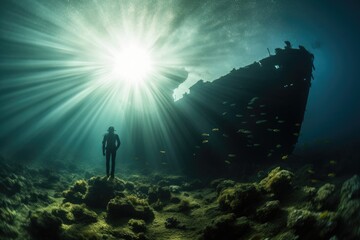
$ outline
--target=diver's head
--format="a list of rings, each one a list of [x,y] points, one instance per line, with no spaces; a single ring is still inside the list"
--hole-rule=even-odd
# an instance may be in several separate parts
[[[108,129],[109,134],[110,133],[114,133],[115,130],[113,126],[110,126]]]

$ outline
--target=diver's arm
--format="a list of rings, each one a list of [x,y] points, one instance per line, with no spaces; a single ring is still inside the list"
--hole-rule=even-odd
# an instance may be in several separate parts
[[[121,142],[118,135],[116,135],[117,148],[116,146],[117,150],[120,146],[121,144]]]
[[[106,139],[106,135],[105,133],[102,143],[102,147],[103,155],[105,155],[105,147]]]

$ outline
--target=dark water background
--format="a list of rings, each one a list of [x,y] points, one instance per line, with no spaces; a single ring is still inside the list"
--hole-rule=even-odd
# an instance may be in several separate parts
[[[154,37],[154,48],[169,54],[165,57],[176,60],[173,69],[186,69],[190,76],[184,87],[189,87],[200,78],[211,81],[227,73],[233,68],[238,68],[268,56],[267,47],[272,53],[276,47],[283,47],[283,40],[289,40],[296,48],[300,43],[315,55],[315,71],[304,120],[296,151],[300,152],[309,148],[325,151],[337,149],[340,154],[342,150],[353,151],[359,146],[360,98],[359,64],[360,48],[360,3],[354,0],[338,1],[220,1],[133,1],[129,2],[101,1],[16,1],[6,0],[0,2],[0,153],[4,158],[13,161],[40,162],[62,161],[74,163],[84,163],[96,166],[102,163],[101,144],[102,136],[110,125],[114,125],[123,143],[118,158],[125,162],[135,161],[138,145],[133,140],[138,128],[133,122],[143,123],[148,130],[148,139],[143,139],[143,144],[148,146],[149,162],[156,161],[151,154],[162,149],[153,149],[151,136],[164,138],[165,142],[181,144],[180,134],[167,129],[169,134],[151,135],[152,122],[171,121],[171,117],[157,120],[152,113],[167,110],[166,103],[158,99],[148,102],[135,97],[119,102],[114,94],[110,99],[105,98],[111,91],[111,86],[96,90],[92,89],[91,84],[98,70],[91,65],[70,65],[91,57],[91,49],[99,43],[97,36],[111,36],[113,30],[122,24],[132,27],[138,26],[146,33],[152,18],[158,36]],[[87,89],[94,91],[88,95]],[[86,30],[93,34],[87,35]]]

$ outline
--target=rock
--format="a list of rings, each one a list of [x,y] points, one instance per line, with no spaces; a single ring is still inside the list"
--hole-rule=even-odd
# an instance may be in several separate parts
[[[236,182],[232,180],[227,180],[229,179],[225,180],[224,180],[220,182],[219,183],[216,187],[217,194],[218,193],[220,193],[223,189],[235,186]]]
[[[340,198],[340,202],[338,208],[338,212],[340,216],[341,220],[341,224],[340,229],[342,229],[342,235],[340,239],[360,239],[360,224],[359,226],[360,218],[360,178],[358,175],[354,175],[353,177],[344,182],[341,189]]]
[[[30,217],[29,232],[37,239],[59,239],[62,222],[61,219],[46,211],[42,212],[41,212],[34,214]]]
[[[128,224],[133,231],[138,233],[139,232],[145,232],[146,230],[146,225],[144,220],[134,219],[130,219],[128,222]]]
[[[256,210],[256,217],[260,222],[264,222],[268,221],[276,216],[280,211],[280,202],[277,200],[273,200],[275,201],[269,201]]]
[[[123,181],[117,178],[114,178],[113,181],[107,180],[107,178],[105,177],[101,177],[97,176],[99,177],[93,177],[88,181],[88,185],[89,185],[87,194],[85,196],[84,201],[88,206],[96,208],[106,208],[107,205],[110,200],[110,199],[114,198],[117,193],[118,192],[122,192],[124,189],[124,185],[125,185]]]
[[[318,235],[318,239],[330,239],[330,237],[334,234],[336,229],[338,226],[338,217],[336,213],[327,211],[323,211],[323,212],[317,214],[316,217],[316,231]]]
[[[0,180],[0,193],[3,193],[8,196],[11,196],[17,193],[19,193],[24,186],[24,183],[19,179],[17,175],[13,174],[11,174],[11,175],[5,178]]]
[[[15,218],[15,214],[10,209],[6,208],[0,208],[0,236],[1,236],[5,239],[14,239],[18,237],[18,233],[16,228],[13,226]]]
[[[148,201],[151,203],[153,203],[159,200],[162,202],[165,202],[170,200],[171,198],[171,193],[169,187],[151,187],[148,192]]]
[[[85,207],[85,205],[74,205],[71,211],[74,217],[75,222],[78,223],[83,223],[87,224],[97,222],[97,214],[93,211],[90,210]]]
[[[237,184],[233,187],[225,189],[219,194],[218,201],[220,209],[224,211],[230,211],[236,213],[245,213],[252,210],[252,208],[258,201],[262,197],[259,191],[254,184],[248,183],[241,183]]]
[[[294,174],[289,171],[285,170],[281,170],[279,166],[270,172],[267,177],[261,180],[259,184],[260,187],[267,192],[273,193],[278,196],[282,196],[290,190],[292,189],[292,181]]]
[[[183,183],[181,188],[186,191],[193,191],[198,189],[204,187],[204,183],[200,180],[199,179],[196,179],[192,180],[193,181]]]
[[[165,224],[165,228],[172,229],[186,229],[186,226],[180,223],[180,222],[177,218],[173,217],[169,217],[171,218],[167,218],[164,224]]]
[[[311,229],[313,229],[313,227],[316,221],[315,215],[310,212],[311,211],[305,210],[301,210],[303,209],[297,210],[295,209],[290,212],[288,216],[287,222],[287,226],[290,228],[294,229],[297,233],[305,233]]]
[[[334,209],[335,208],[337,203],[337,199],[334,193],[335,191],[335,185],[327,183],[328,184],[326,184],[319,188],[314,199],[314,204],[317,210],[332,209]]]
[[[125,189],[129,191],[133,191],[135,188],[135,184],[133,182],[127,181],[125,184]]]
[[[138,199],[138,198],[134,196],[130,197],[129,196],[125,197],[121,197],[117,196],[109,201],[107,208],[108,217],[111,219],[127,218],[142,219],[146,221],[150,221],[154,219],[154,214],[150,207],[149,206],[147,201],[143,199]]]
[[[74,185],[69,188],[71,189],[66,190],[63,192],[64,202],[69,202],[77,204],[85,202],[84,201],[85,195],[87,191],[88,187],[88,185],[86,181],[84,180],[77,180],[74,184]]]
[[[246,217],[241,217],[236,219],[235,214],[231,213],[217,217],[212,221],[210,225],[206,226],[204,230],[203,229],[202,239],[207,240],[230,239],[238,239],[250,229],[249,223]]]
[[[175,185],[170,185],[169,188],[170,192],[173,193],[179,193],[181,188],[179,187],[181,186]]]
[[[338,223],[336,214],[332,212],[326,211],[319,213],[311,212],[307,210],[302,209],[298,210],[294,210],[289,213],[287,222],[287,226],[295,231],[295,233],[299,235],[302,239],[322,239],[326,240],[330,238],[334,233],[338,225],[336,224]]]

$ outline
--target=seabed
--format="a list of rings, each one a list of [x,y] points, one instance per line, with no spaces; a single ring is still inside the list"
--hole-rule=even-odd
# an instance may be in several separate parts
[[[121,176],[109,181],[102,173],[103,169],[89,169],[85,171],[63,164],[54,165],[47,168],[34,168],[6,163],[6,159],[2,159],[0,170],[1,181],[0,196],[0,232],[3,239],[132,239],[272,239],[359,239],[360,205],[360,176],[342,173],[338,176],[332,169],[343,169],[341,159],[320,162],[316,166],[303,160],[297,161],[290,155],[288,159],[282,160],[253,174],[242,176],[242,179],[212,178],[203,179],[191,178],[184,175],[172,175],[159,172],[147,175],[122,168],[117,173]],[[301,166],[295,162],[301,162]]]

